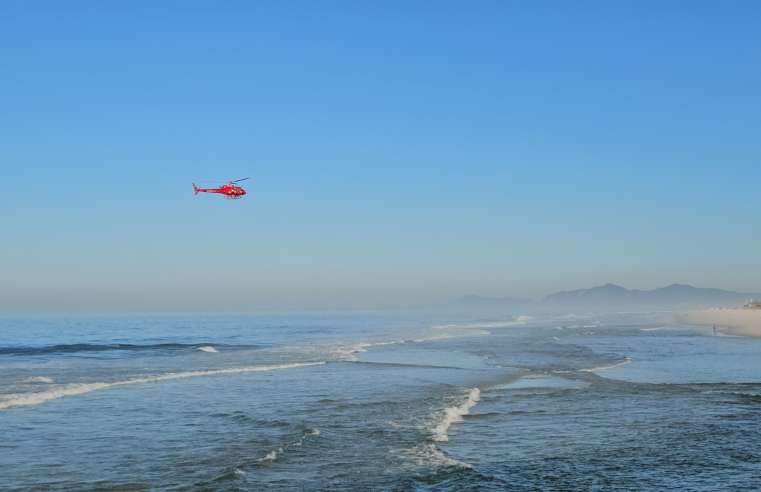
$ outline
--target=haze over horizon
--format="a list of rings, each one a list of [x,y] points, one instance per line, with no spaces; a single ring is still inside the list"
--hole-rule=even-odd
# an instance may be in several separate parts
[[[742,292],[761,292],[760,230],[761,68],[756,51],[761,44],[760,3],[659,2],[482,2],[472,6],[450,2],[387,2],[377,5],[343,2],[109,3],[83,1],[60,3],[5,2],[0,7],[0,105],[1,228],[0,312],[173,310],[354,309],[422,307],[470,295],[540,299],[550,293],[610,284],[646,291],[676,283]],[[247,196],[237,201],[194,194],[190,184],[243,178]]]

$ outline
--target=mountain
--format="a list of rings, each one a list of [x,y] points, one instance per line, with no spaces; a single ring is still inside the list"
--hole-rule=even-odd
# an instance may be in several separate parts
[[[565,291],[549,295],[542,301],[542,305],[550,307],[573,306],[593,308],[624,308],[671,309],[713,307],[741,307],[749,298],[760,298],[761,294],[741,293],[710,288],[697,288],[686,285],[675,284],[650,291],[638,290],[629,290],[613,284],[607,284],[602,286],[573,291]]]
[[[542,302],[544,304],[554,305],[563,304],[593,304],[598,303],[605,304],[627,302],[634,302],[638,297],[638,293],[644,291],[631,291],[619,286],[610,283],[605,285],[588,289],[583,289],[572,291],[563,291],[548,295]]]
[[[750,299],[761,299],[761,294],[749,293],[740,293],[711,288],[697,288],[687,285],[674,284],[667,287],[656,289],[650,292],[653,299],[661,302],[678,303],[692,303],[715,304],[709,307],[737,307],[742,305]]]
[[[447,308],[468,309],[518,309],[522,308],[545,309],[575,308],[592,309],[689,309],[715,307],[740,307],[749,299],[761,299],[761,294],[743,293],[710,288],[697,288],[687,285],[675,284],[650,291],[638,290],[630,290],[610,283],[602,286],[571,291],[563,291],[548,295],[541,301],[525,299],[483,297],[468,295],[447,304]]]

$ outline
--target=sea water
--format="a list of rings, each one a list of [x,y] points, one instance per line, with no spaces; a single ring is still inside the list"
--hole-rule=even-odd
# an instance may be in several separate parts
[[[761,340],[715,336],[708,331],[674,324],[668,313],[460,313],[440,310],[427,312],[114,316],[11,318],[0,319],[0,490],[192,490],[201,491],[252,490],[758,490],[761,483]]]

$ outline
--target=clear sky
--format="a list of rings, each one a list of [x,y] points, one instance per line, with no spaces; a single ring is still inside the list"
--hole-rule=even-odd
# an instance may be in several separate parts
[[[561,1],[240,1],[43,2],[6,0],[0,6],[0,310],[157,310],[367,308],[427,306],[467,294],[537,298],[554,291],[583,288],[610,282],[647,290],[673,283],[761,292],[761,2]],[[194,195],[190,184],[245,178],[246,198],[231,202],[217,195]]]

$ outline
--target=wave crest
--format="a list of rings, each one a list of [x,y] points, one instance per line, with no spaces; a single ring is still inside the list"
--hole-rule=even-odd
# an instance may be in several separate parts
[[[52,378],[39,376],[37,377],[29,377],[23,380],[24,383],[35,383],[52,384],[53,382]]]
[[[79,383],[67,384],[48,391],[32,393],[13,394],[5,395],[0,402],[0,410],[21,406],[32,406],[67,396],[74,396],[112,387],[161,381],[191,377],[252,372],[267,371],[325,364],[324,361],[316,362],[283,364],[264,366],[247,366],[213,370],[193,371],[166,374],[141,378],[134,378],[129,380],[110,383],[101,382],[89,383]]]
[[[66,344],[38,347],[4,347],[0,348],[0,355],[25,356],[30,356],[88,352],[125,351],[171,350],[180,350],[198,347],[198,344],[165,343],[140,345],[132,344],[90,344],[83,343],[79,344]]]
[[[455,328],[463,329],[486,328],[498,328],[522,325],[529,321],[533,320],[535,318],[528,316],[520,316],[514,320],[502,322],[496,322],[474,323],[461,325],[453,324],[433,326],[432,328],[439,329],[457,329]]]
[[[263,462],[274,461],[281,455],[289,448],[295,446],[301,446],[305,437],[310,436],[316,436],[320,434],[320,431],[316,429],[310,429],[304,433],[299,441],[286,445],[276,450],[271,452],[262,458],[255,460],[258,462]]]
[[[600,366],[592,368],[582,369],[578,370],[581,372],[594,372],[613,368],[617,367],[631,363],[631,359],[627,359],[627,360],[609,365],[604,366]]]
[[[419,444],[410,449],[396,450],[392,450],[392,454],[402,455],[405,459],[404,468],[449,469],[457,468],[462,469],[471,469],[471,465],[448,457],[433,444]]]
[[[444,410],[444,417],[436,427],[431,430],[432,439],[439,442],[445,442],[449,440],[447,432],[453,423],[458,423],[463,422],[462,416],[469,414],[469,410],[479,402],[481,391],[477,388],[473,388],[470,392],[466,401],[459,406],[455,407],[449,407]]]
[[[194,350],[204,351],[203,352],[215,353],[219,352],[213,347],[211,346],[200,346],[202,347],[198,347]]]

